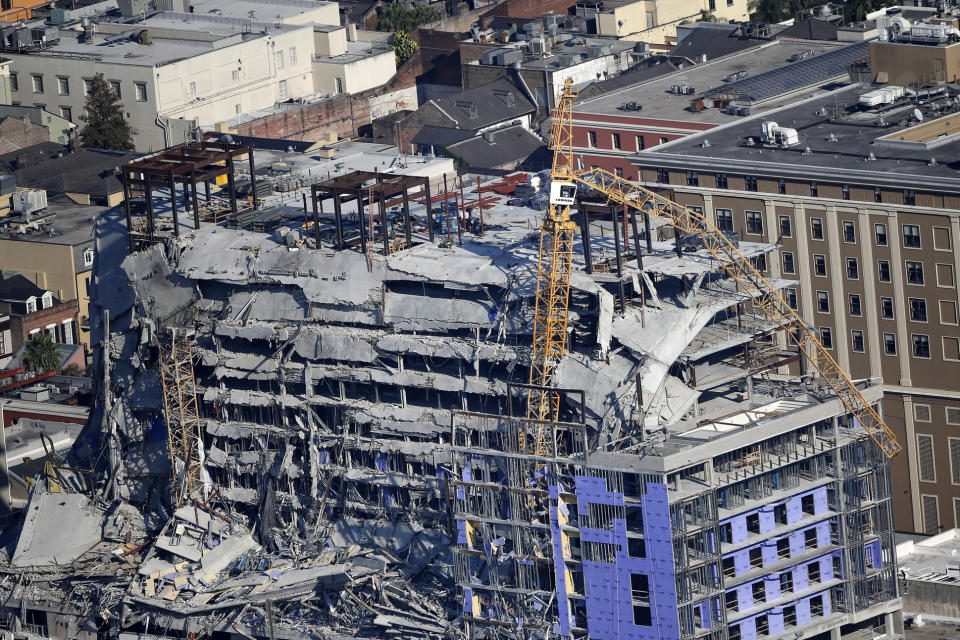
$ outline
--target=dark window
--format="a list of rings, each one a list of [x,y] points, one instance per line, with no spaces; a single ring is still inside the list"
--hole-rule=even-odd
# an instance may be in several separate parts
[[[669,184],[670,179],[669,176],[669,172],[667,169],[657,168],[657,182],[661,184]]]
[[[924,285],[923,264],[924,263],[916,261],[907,261],[906,264],[907,282],[911,284]]]
[[[879,281],[889,283],[891,280],[890,266],[889,261],[885,260],[878,260],[878,273]]]
[[[910,319],[914,321],[923,322],[927,322],[927,312],[925,299],[917,298],[909,298],[908,300],[910,311]]]
[[[767,614],[763,614],[755,618],[755,622],[756,630],[757,637],[768,635],[769,631],[769,623]]]
[[[763,224],[762,213],[758,211],[745,211],[747,233],[759,235],[763,233]]]
[[[818,276],[826,276],[826,269],[825,256],[821,254],[814,254],[814,274]]]
[[[699,186],[699,173],[696,171],[687,170],[686,175],[686,180],[687,186],[691,186],[695,187]]]
[[[750,260],[758,271],[766,271],[767,267],[766,262],[766,254],[761,254],[750,259]]]
[[[588,131],[588,146],[593,147],[597,147],[597,135],[595,131]]]
[[[783,608],[784,623],[785,626],[795,626],[797,622],[796,605],[790,605]]]
[[[832,330],[828,327],[820,327],[820,340],[824,347],[828,349],[832,349]]]
[[[650,606],[642,605],[633,605],[634,619],[634,626],[652,626],[651,610]]]
[[[823,232],[822,219],[818,218],[811,218],[811,235],[812,239],[817,240],[822,240],[824,236],[823,237]]]
[[[774,506],[774,519],[777,525],[784,525],[788,523],[787,518],[787,511],[786,504],[781,503]]]
[[[907,248],[921,248],[920,229],[918,225],[909,225],[905,224],[902,226],[903,234],[903,246]]]
[[[752,596],[755,603],[761,603],[765,602],[766,598],[765,587],[763,580],[759,580],[751,585],[752,592]]]
[[[669,139],[670,138],[661,136],[659,139],[659,144],[665,144],[670,141],[669,140]]]
[[[825,313],[829,313],[829,296],[828,292],[824,291],[817,291],[818,311]]]
[[[782,252],[782,259],[783,269],[784,273],[792,274],[796,272],[795,271],[794,258],[792,252]]]
[[[643,513],[641,507],[637,506],[630,506],[626,508],[625,515],[626,530],[635,533],[643,533]]]
[[[820,566],[819,562],[813,562],[807,565],[808,577],[808,582],[812,584],[819,583],[821,575],[820,572]]]
[[[791,570],[783,573],[779,575],[780,589],[781,593],[789,593],[793,591],[793,576]]]
[[[887,228],[886,224],[882,223],[875,223],[875,241],[878,246],[885,246],[888,244],[887,233]]]
[[[913,356],[921,358],[930,358],[929,338],[927,335],[917,334],[912,334],[913,348]]]
[[[636,135],[636,141],[637,151],[643,151],[645,148],[645,140],[643,136],[638,135],[637,137]]]
[[[758,568],[763,566],[763,561],[762,550],[759,546],[754,548],[750,549],[749,554],[750,564],[751,568]]]
[[[630,557],[639,558],[646,558],[645,542],[642,538],[632,538],[632,537],[628,539],[628,553]]]
[[[756,534],[760,533],[759,517],[759,513],[754,513],[746,516],[746,524],[747,530],[751,533]]]
[[[852,350],[855,352],[864,352],[864,338],[862,330],[852,330]]]
[[[781,237],[791,237],[792,233],[791,222],[791,218],[788,216],[779,216],[780,233]]]
[[[729,209],[716,209],[717,227],[718,229],[724,231],[733,231],[733,222],[732,211]]]
[[[891,333],[883,333],[884,353],[887,355],[896,355],[897,352],[896,347],[896,339],[895,334]]]
[[[754,176],[745,176],[745,186],[746,190],[750,191],[754,191],[754,192],[758,190],[757,178]]]
[[[824,615],[824,594],[819,595],[815,596],[810,599],[810,612],[812,617],[818,617]]]
[[[728,188],[728,183],[727,174],[723,173],[716,173],[715,176],[716,183],[716,187],[720,189],[724,189]]]
[[[904,204],[911,206],[915,205],[915,194],[914,190],[910,189],[903,189],[903,196]]]
[[[637,600],[644,601],[649,599],[649,580],[647,575],[630,573],[631,583],[632,599]]]
[[[729,543],[733,543],[732,532],[732,527],[731,523],[725,523],[720,525],[719,529],[720,533],[720,538],[722,542]]]
[[[850,189],[849,185],[843,183],[842,187],[842,191],[843,199],[848,200],[850,199]]]
[[[816,181],[811,181],[810,184],[810,195],[813,197],[818,197],[818,186]]]
[[[19,90],[18,83],[18,78],[17,73],[11,73],[9,77],[10,81],[11,91],[17,92]]]
[[[881,315],[882,319],[894,319],[894,308],[892,298],[888,297],[883,297],[880,299]]]
[[[622,167],[616,167],[614,171],[616,176],[622,178],[624,174],[624,171]]]
[[[845,243],[856,243],[856,236],[854,223],[851,221],[842,221],[843,233],[843,239]]]
[[[729,640],[742,640],[742,634],[740,624],[731,624],[729,628]]]
[[[726,609],[729,611],[737,610],[738,606],[738,593],[735,591],[727,591],[725,594],[725,601]]]
[[[851,316],[858,317],[862,315],[861,303],[861,299],[859,294],[849,294],[849,312]]]
[[[847,278],[855,280],[859,278],[858,263],[856,258],[846,258]]]
[[[798,309],[797,298],[797,292],[795,288],[789,288],[785,290],[785,299],[789,307],[794,310]]]
[[[785,179],[781,178],[778,181],[778,190],[780,194],[786,194],[786,186]]]
[[[782,538],[777,541],[777,555],[779,559],[784,559],[790,557],[790,546],[788,538]]]
[[[621,138],[619,133],[612,133],[612,148],[617,150],[621,150]]]
[[[805,549],[809,550],[817,548],[817,536],[816,529],[811,528],[804,531],[804,545]]]

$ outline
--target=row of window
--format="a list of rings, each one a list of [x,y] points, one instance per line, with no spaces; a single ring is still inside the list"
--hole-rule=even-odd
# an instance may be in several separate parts
[[[904,262],[907,284],[918,285],[924,285],[924,264],[920,261],[908,261]],[[945,263],[936,263],[936,274],[937,286],[944,288],[953,288],[955,283],[953,265]],[[825,254],[813,254],[813,275],[820,277],[828,277],[827,265]],[[892,283],[890,260],[877,260],[878,279],[880,283]],[[796,265],[793,252],[782,251],[780,256],[784,274],[796,274]],[[847,280],[859,280],[859,263],[857,258],[849,257],[845,259]]]
[[[73,319],[67,319],[63,321],[62,326],[58,326],[55,322],[48,325],[42,330],[39,328],[34,329],[29,332],[29,338],[33,339],[34,336],[38,335],[43,331],[49,335],[54,342],[58,342],[64,344],[74,344],[76,339]]]
[[[809,603],[811,617],[819,617],[824,615],[825,611],[825,594],[820,594],[810,598]],[[754,618],[755,635],[757,638],[769,635],[770,631],[768,614],[763,614]],[[784,627],[791,627],[797,625],[797,614],[796,605],[783,606],[782,614]],[[742,623],[730,624],[729,633],[729,640],[741,640],[743,636],[741,628]]]
[[[69,96],[71,91],[70,78],[66,76],[56,76],[57,94],[63,96]],[[45,94],[45,82],[43,74],[31,74],[31,84],[32,92],[38,94]],[[135,99],[139,102],[147,102],[147,84],[142,82],[135,82]],[[118,98],[122,98],[121,84],[120,80],[108,80],[109,84]],[[11,90],[19,93],[19,81],[17,73],[10,73],[10,80]],[[83,95],[87,96],[92,90],[93,78],[83,78]]]
[[[611,136],[611,144],[613,149],[618,150],[624,150],[622,144],[621,134],[614,132]],[[644,136],[640,135],[635,135],[635,151],[643,151],[646,147],[646,141]],[[592,148],[597,148],[597,131],[587,131],[588,141],[588,146]],[[659,139],[659,144],[664,144],[670,140],[662,135]]]
[[[908,298],[908,316],[911,321],[924,323],[928,321],[926,298]],[[848,312],[851,317],[862,317],[862,306],[860,294],[848,294]],[[830,313],[829,292],[817,290],[817,311],[823,313]],[[881,318],[894,320],[893,300],[889,297],[881,297]]]
[[[813,585],[821,583],[821,570],[820,561],[816,560],[805,565],[798,566],[795,570],[790,570],[780,573],[778,577],[780,595],[794,593],[794,571],[805,572],[808,585]],[[728,612],[742,612],[767,603],[766,579],[761,579],[751,585],[752,602],[746,606],[741,607],[737,591],[733,590],[725,592],[725,605]],[[840,571],[840,558],[833,557],[834,575],[838,575]],[[802,573],[797,577],[803,577]]]
[[[924,533],[936,534],[946,527],[946,525],[941,524],[938,496],[921,494],[921,508]],[[954,526],[960,527],[960,498],[952,498],[954,517]]]
[[[919,475],[920,481],[933,483],[937,483],[937,477],[934,459],[934,439],[933,435],[917,434],[917,444]],[[948,441],[948,452],[950,464],[950,472],[951,484],[960,485],[960,438],[950,437]]]
[[[932,422],[932,418],[931,405],[913,402],[914,412],[914,419],[918,422]],[[945,420],[947,424],[954,425],[960,425],[960,407],[956,406],[947,406],[945,409]]]
[[[705,184],[702,186],[709,187],[714,186],[719,189],[728,189],[729,176],[725,173],[714,173],[714,185]],[[687,170],[686,175],[686,186],[701,187],[699,171]],[[759,192],[758,177],[748,175],[743,177],[746,191]],[[913,189],[902,189],[903,204],[913,206],[916,202],[916,195]],[[657,171],[657,182],[663,184],[670,184],[670,169],[660,168]],[[819,184],[815,181],[809,181],[810,197],[819,197]],[[778,194],[787,195],[787,181],[781,177],[778,181]],[[851,200],[850,186],[842,183],[841,187],[842,199]],[[883,202],[883,190],[879,187],[874,188],[874,197],[876,202]],[[596,146],[596,138],[595,133],[591,139],[591,146]],[[618,140],[620,134],[614,134]],[[666,138],[661,138],[661,142],[665,142]],[[619,146],[613,147],[620,150]]]
[[[911,334],[912,349],[911,353],[914,357],[927,359],[931,358],[930,343],[929,335],[923,334]],[[960,362],[960,338],[945,336],[941,338],[943,360]],[[894,356],[898,355],[896,334],[885,331],[882,335],[883,351],[885,355]],[[854,329],[851,333],[851,351],[861,353],[865,353],[864,330]],[[822,326],[818,328],[820,341],[827,349],[833,349],[832,328]]]
[[[921,249],[920,226],[913,224],[902,224],[902,247]],[[746,225],[746,232],[750,234],[762,235],[764,231],[763,214],[759,211],[745,211]],[[716,209],[716,223],[719,230],[734,231],[732,209]],[[934,239],[934,249],[944,251],[951,250],[949,239],[949,228],[935,228]],[[845,220],[841,222],[843,243],[856,244],[856,227],[853,221]],[[876,246],[888,246],[887,224],[883,223],[874,223],[874,238]],[[811,240],[824,240],[823,218],[810,218]],[[781,238],[792,237],[792,218],[783,214],[779,219],[779,234]]]

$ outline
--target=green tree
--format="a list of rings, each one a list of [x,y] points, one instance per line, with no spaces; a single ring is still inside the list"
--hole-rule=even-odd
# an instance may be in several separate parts
[[[414,40],[404,31],[396,31],[391,38],[391,47],[394,51],[396,55],[396,61],[398,67],[415,54],[418,48],[418,43]]]
[[[79,134],[80,142],[84,147],[126,151],[132,151],[134,147],[132,139],[132,130],[124,118],[122,104],[111,86],[104,78],[102,72],[93,77],[84,107],[85,113],[79,117],[85,124]]]
[[[23,364],[32,371],[37,372],[58,371],[61,359],[59,349],[47,333],[43,332],[34,335],[25,348],[22,358]]]
[[[402,1],[393,1],[378,8],[377,29],[381,31],[411,31],[421,24],[432,22],[441,18],[438,10],[427,5],[414,5],[412,9],[407,10]]]

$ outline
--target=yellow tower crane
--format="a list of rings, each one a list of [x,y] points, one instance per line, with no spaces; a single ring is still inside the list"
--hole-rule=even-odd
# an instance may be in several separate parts
[[[575,97],[571,80],[567,79],[553,113],[551,148],[554,153],[551,178],[549,207],[542,224],[541,233],[530,384],[542,390],[532,390],[528,397],[528,418],[543,421],[558,420],[559,396],[544,390],[551,386],[553,370],[565,353],[570,279],[576,225],[571,219],[570,208],[575,202],[578,184],[602,193],[609,202],[631,207],[654,217],[686,234],[698,234],[706,248],[743,292],[752,297],[754,306],[794,341],[808,360],[889,459],[902,450],[892,431],[820,341],[814,329],[803,320],[730,240],[709,218],[602,169],[573,170],[572,104]],[[549,455],[548,427],[540,422],[534,443],[526,443],[522,433],[520,444],[535,455]]]

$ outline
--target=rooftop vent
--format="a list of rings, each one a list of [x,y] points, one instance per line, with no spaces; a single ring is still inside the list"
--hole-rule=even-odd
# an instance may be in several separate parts
[[[871,162],[876,160],[876,157],[874,153],[872,152],[870,152],[866,159],[866,161],[870,161]]]

